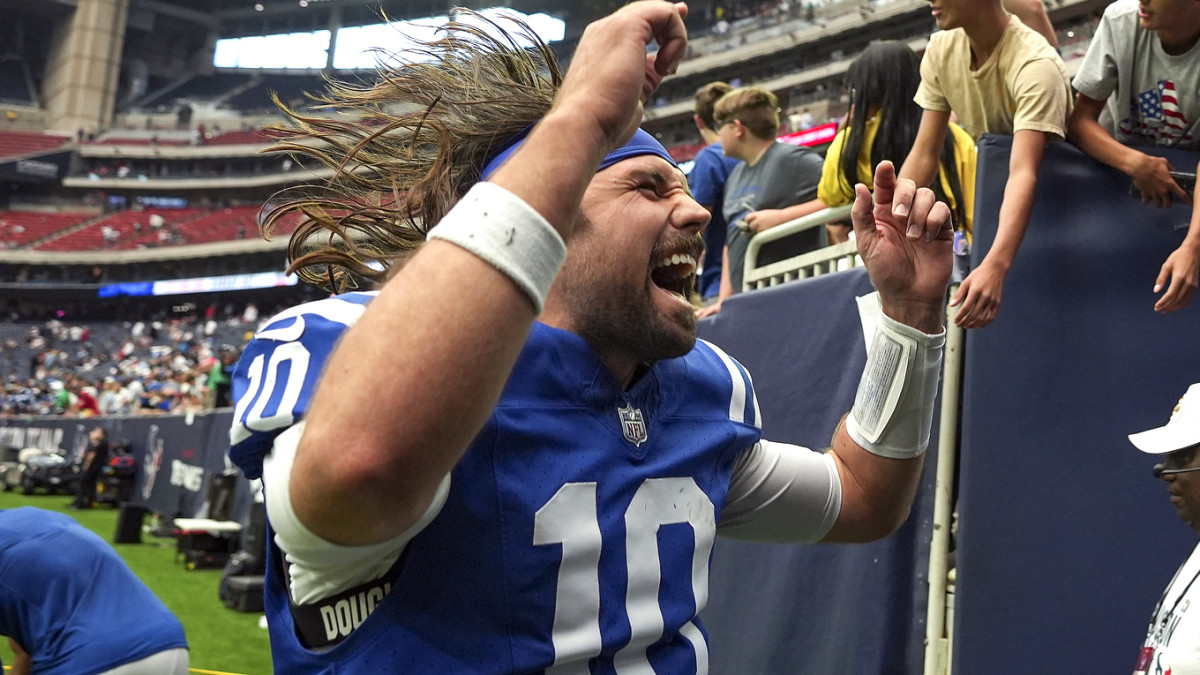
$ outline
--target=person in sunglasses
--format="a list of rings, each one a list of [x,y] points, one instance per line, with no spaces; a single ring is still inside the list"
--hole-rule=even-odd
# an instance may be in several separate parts
[[[1170,673],[1174,675],[1190,675],[1200,673],[1200,611],[1200,546],[1198,545],[1172,578],[1155,607],[1135,669],[1135,675],[1150,673]],[[1154,476],[1165,481],[1172,505],[1176,507],[1181,519],[1200,535],[1200,382],[1190,386],[1175,408],[1169,422],[1164,426],[1129,435],[1134,446],[1145,453],[1166,456],[1153,469]]]

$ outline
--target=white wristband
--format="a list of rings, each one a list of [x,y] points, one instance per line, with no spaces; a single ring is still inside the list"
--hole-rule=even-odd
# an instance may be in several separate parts
[[[869,452],[885,457],[903,459],[921,456],[927,448],[945,341],[945,332],[929,335],[881,314],[852,410],[846,421],[846,429],[853,440]]]
[[[551,286],[566,257],[566,246],[561,236],[541,214],[507,190],[493,183],[481,182],[474,185],[428,234],[428,239],[439,239],[451,242],[471,252],[505,274],[530,298],[536,312],[540,313]]]

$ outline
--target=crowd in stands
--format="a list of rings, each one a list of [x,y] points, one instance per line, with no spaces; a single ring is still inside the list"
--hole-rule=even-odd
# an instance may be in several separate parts
[[[889,159],[902,177],[931,188],[952,208],[959,265],[951,305],[961,305],[955,321],[963,328],[984,328],[994,320],[1001,305],[1005,278],[1016,261],[1037,187],[1037,172],[1047,143],[1070,140],[1093,157],[1130,175],[1144,202],[1167,207],[1175,200],[1190,205],[1196,197],[1193,166],[1172,167],[1167,160],[1135,150],[1129,145],[1200,150],[1200,8],[1194,4],[1141,11],[1133,0],[1120,0],[1107,8],[1102,20],[1088,19],[1081,32],[1096,33],[1073,82],[1056,47],[1058,38],[1040,3],[995,2],[935,9],[938,26],[920,62],[902,41],[869,46],[849,67],[844,88],[851,110],[820,167],[778,167],[779,104],[768,90],[754,86],[735,88],[713,101],[711,83],[695,94],[695,119],[706,144],[739,163],[716,173],[716,161],[698,159],[691,181],[695,194],[709,196],[708,210],[722,213],[727,224],[721,285],[702,288],[707,304],[697,312],[701,318],[720,311],[722,300],[742,290],[741,274],[747,242],[759,233],[829,207],[849,203],[855,182],[870,186],[877,166]],[[972,239],[975,144],[984,133],[1013,136],[1012,159],[994,243],[972,270],[967,257]],[[1190,303],[1200,280],[1200,211],[1193,210],[1186,238],[1164,263],[1154,285],[1158,312],[1174,312]],[[777,248],[789,241],[788,257],[821,247],[808,230],[770,244]],[[826,240],[834,244],[848,236],[847,227],[831,222]],[[812,125],[802,114],[789,122],[794,125]],[[759,265],[779,259],[759,256]]]
[[[256,206],[235,206],[218,210],[184,210],[150,214],[146,223],[138,214],[120,213],[89,222],[85,213],[48,214],[13,211],[0,213],[0,239],[6,247],[45,250],[130,249],[246,238],[255,235]],[[716,3],[693,17],[702,26],[693,45],[710,50],[715,38],[727,34],[745,36],[757,28],[777,30],[794,21],[811,23],[821,16],[836,16],[857,10],[854,2],[808,2],[785,0],[750,0]],[[125,178],[139,180],[241,176],[301,170],[291,159],[256,157],[198,161],[170,159],[86,158],[85,171],[88,178]],[[269,89],[288,97],[302,90],[320,89],[314,75],[219,73],[195,77],[186,87],[177,88],[198,99],[227,96],[234,91],[258,96]],[[1066,56],[1081,56],[1101,20],[1094,15],[1079,17],[1055,32],[1041,4],[1008,0],[1002,7],[1012,10]],[[269,143],[270,136],[256,129],[225,132],[215,127],[190,126],[191,106],[184,105],[179,115],[188,136],[179,143]],[[799,131],[832,119],[842,120],[840,107],[802,105],[790,108],[782,117],[788,131]],[[101,135],[97,143],[167,142],[115,132]],[[705,145],[691,142],[674,148],[678,160],[692,159]],[[751,213],[749,223],[757,221],[763,229],[785,221],[777,216]],[[879,118],[877,109],[862,144],[862,152],[869,152]],[[778,68],[797,70],[813,65],[776,58]],[[826,99],[854,99],[853,86],[842,92],[828,92]],[[962,223],[963,249],[969,244],[969,225],[961,215],[955,220]],[[890,0],[872,0],[861,5],[869,12],[884,6]],[[881,158],[877,156],[862,164],[862,178],[870,178],[870,167]],[[1061,124],[1044,130],[1060,140],[1066,135]],[[994,130],[974,122],[970,136]],[[954,202],[954,192],[948,185],[938,190]],[[956,92],[947,90],[938,101],[954,100]],[[988,283],[989,292],[999,295],[1000,283]],[[777,71],[761,71],[761,63],[753,70],[764,78]],[[864,112],[858,111],[859,126],[869,124]],[[849,159],[840,159],[842,174],[848,173]],[[970,176],[963,176],[962,183],[969,193]],[[894,153],[898,166],[907,153]],[[912,145],[911,138],[888,143]],[[933,37],[945,36],[945,29]]]
[[[258,327],[260,319],[267,318],[252,302],[237,314],[229,306],[221,316],[213,305],[203,314],[132,322],[67,323],[56,319],[43,322],[11,321],[0,328],[0,373],[3,377],[0,416],[49,415],[85,416],[102,415],[138,415],[195,412],[229,405],[229,374],[244,344]]]

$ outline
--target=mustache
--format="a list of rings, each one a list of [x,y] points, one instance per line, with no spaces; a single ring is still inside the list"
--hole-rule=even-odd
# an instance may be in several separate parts
[[[702,236],[698,233],[689,234],[677,233],[671,235],[666,239],[658,243],[652,251],[651,260],[658,260],[665,257],[677,254],[689,254],[699,260],[705,250],[705,244]]]

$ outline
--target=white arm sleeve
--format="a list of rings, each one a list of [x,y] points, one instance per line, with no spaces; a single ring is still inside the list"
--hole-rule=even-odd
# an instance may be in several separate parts
[[[842,491],[840,478],[832,456],[795,445],[762,440],[740,453],[736,460],[728,494],[718,524],[717,533],[730,538],[779,543],[809,543],[819,541],[832,529],[840,512]]]
[[[313,533],[296,516],[290,498],[289,482],[296,450],[305,425],[302,421],[277,436],[271,453],[264,459],[262,480],[268,518],[274,533],[274,541],[289,561],[290,591],[295,604],[308,604],[369,581],[382,577],[396,561],[407,543],[423,529],[440,511],[445,502],[450,482],[449,474],[443,478],[429,507],[420,519],[409,529],[393,539],[367,546],[348,546],[332,543]]]

